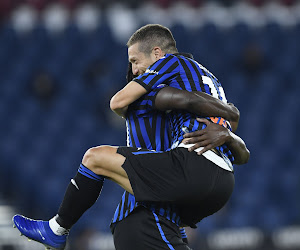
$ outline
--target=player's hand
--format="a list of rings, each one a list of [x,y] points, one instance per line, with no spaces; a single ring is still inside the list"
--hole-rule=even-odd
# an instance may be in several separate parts
[[[196,144],[191,147],[187,150],[192,151],[200,147],[205,147],[200,151],[198,153],[199,156],[208,150],[212,149],[225,143],[229,140],[230,136],[229,130],[220,125],[211,122],[206,119],[202,118],[197,118],[197,122],[198,121],[205,124],[206,128],[189,133],[186,133],[183,137],[188,139],[183,143],[186,144]]]

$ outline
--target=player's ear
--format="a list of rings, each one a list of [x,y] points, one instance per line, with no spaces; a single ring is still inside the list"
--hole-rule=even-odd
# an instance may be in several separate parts
[[[153,50],[155,58],[157,59],[161,58],[164,54],[161,48],[159,47],[154,47]]]

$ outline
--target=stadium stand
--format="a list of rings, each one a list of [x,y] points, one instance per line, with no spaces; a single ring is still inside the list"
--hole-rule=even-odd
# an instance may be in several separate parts
[[[229,101],[235,103],[242,113],[238,133],[245,141],[251,152],[249,164],[235,167],[236,185],[234,193],[227,207],[214,216],[202,221],[195,232],[189,232],[194,249],[250,249],[266,250],[271,249],[299,249],[300,201],[299,135],[300,87],[298,72],[300,65],[300,2],[291,0],[273,1],[224,1],[179,1],[175,4],[170,1],[139,1],[138,7],[133,0],[124,6],[118,1],[101,1],[100,7],[91,1],[39,1],[30,0],[26,1],[0,1],[0,139],[0,199],[8,216],[14,211],[35,218],[50,218],[57,209],[66,186],[76,170],[86,149],[99,144],[125,145],[126,136],[123,121],[116,119],[109,109],[109,98],[125,84],[127,61],[126,39],[135,28],[154,20],[144,15],[138,15],[156,6],[164,13],[169,13],[163,21],[171,28],[177,41],[179,50],[193,53],[195,58],[213,72],[221,80]],[[76,226],[71,241],[75,246],[79,241],[90,242],[90,249],[112,249],[111,240],[108,236],[110,220],[123,191],[114,184],[106,182],[101,198],[93,208],[85,214]],[[190,17],[169,19],[180,5],[183,13],[204,13],[204,9],[211,12],[198,19],[199,23],[187,25]],[[0,233],[0,250],[9,244],[15,244],[13,249],[26,249],[9,234]],[[0,219],[0,229],[4,232],[9,224],[7,220],[2,225]],[[250,10],[243,17],[237,10]],[[106,242],[106,248],[100,248],[100,239]],[[250,19],[258,14],[262,18]],[[40,81],[38,85],[33,85],[36,79]],[[231,17],[222,21],[220,17]],[[272,12],[280,11],[280,15]]]

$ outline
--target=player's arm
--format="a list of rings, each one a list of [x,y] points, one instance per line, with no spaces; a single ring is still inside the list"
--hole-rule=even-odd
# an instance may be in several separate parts
[[[111,98],[110,103],[110,107],[112,111],[113,111],[120,116],[124,117],[127,111],[129,105],[138,99],[142,96],[147,93],[147,90],[142,86],[138,83],[134,81],[130,81],[124,88],[119,91]]]
[[[197,118],[198,121],[206,124],[206,128],[202,130],[198,130],[184,135],[185,140],[184,143],[187,144],[191,144],[195,143],[196,144],[188,149],[190,151],[200,147],[205,147],[197,154],[201,154],[208,150],[209,150],[221,145],[226,144],[232,153],[234,157],[234,164],[244,164],[248,162],[250,156],[250,152],[247,147],[243,140],[228,129],[220,125],[211,122],[206,119],[201,118]]]
[[[139,76],[133,74],[132,67],[132,63],[129,61],[126,78],[128,84],[121,90],[114,95],[111,100],[110,105],[111,109],[119,115],[124,117],[127,111],[129,105],[135,101],[148,92],[157,85],[160,83],[154,79],[146,84],[142,81],[138,82],[139,79],[134,79],[136,78],[151,74],[152,73],[145,73]],[[173,70],[170,72],[164,67],[166,69],[159,71],[160,73],[159,81],[163,82],[164,80],[178,72]],[[155,66],[149,66],[149,72],[152,71],[159,73],[154,70],[164,61],[162,59],[160,63],[155,62]],[[173,59],[171,66],[176,65],[177,61],[176,59]]]
[[[234,131],[237,127],[240,115],[238,109],[233,104],[229,105],[207,94],[200,92],[190,92],[169,87],[165,87],[158,92],[155,99],[155,108],[162,110],[185,110],[201,116],[220,116],[230,121]],[[185,134],[184,137],[189,139],[184,143],[191,144],[196,144],[189,149],[190,152],[199,147],[205,147],[198,153],[201,154],[206,151],[226,143],[235,158],[234,163],[237,164],[245,164],[249,159],[250,153],[242,139],[227,129],[217,124],[212,123],[205,119],[198,118],[198,121],[203,122],[208,126],[205,129],[196,131],[191,133]]]
[[[155,108],[162,111],[171,110],[184,110],[195,114],[201,116],[215,116],[222,117],[229,121],[233,127],[233,131],[235,131],[237,127],[240,115],[239,110],[232,104],[227,104],[222,101],[207,94],[202,92],[189,92],[185,90],[180,90],[175,88],[169,87],[165,87],[158,92],[155,98]]]

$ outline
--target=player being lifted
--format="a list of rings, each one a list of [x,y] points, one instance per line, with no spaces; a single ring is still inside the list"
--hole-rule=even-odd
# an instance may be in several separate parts
[[[129,132],[129,140],[139,140],[144,130],[152,130],[148,142],[153,144],[157,143],[156,130],[148,124],[139,123],[140,130],[134,135],[130,129],[136,126],[137,117],[149,117],[148,122],[153,122],[153,117],[159,117],[169,124],[171,147],[166,150],[153,151],[145,148],[102,146],[89,149],[85,154],[76,176],[71,181],[66,191],[64,199],[56,216],[49,221],[35,221],[17,214],[13,219],[14,223],[22,234],[53,249],[64,249],[68,232],[85,211],[96,201],[102,189],[104,178],[111,179],[135,196],[136,200],[147,207],[147,203],[166,202],[176,207],[180,220],[177,225],[194,227],[201,219],[214,213],[223,207],[229,199],[233,190],[234,182],[232,163],[242,164],[248,162],[249,152],[242,140],[230,131],[230,126],[226,119],[232,122],[234,107],[226,104],[225,94],[217,78],[206,69],[194,60],[178,54],[175,41],[169,29],[160,25],[146,25],[134,33],[128,43],[128,50],[129,60],[132,64],[133,74],[138,75],[113,97],[111,101],[111,109],[118,114],[126,118]],[[166,110],[173,110],[167,114],[161,112]],[[189,249],[175,247],[171,249]],[[206,96],[200,91],[213,96]],[[192,134],[197,137],[189,138]],[[203,118],[198,120],[197,115]],[[235,122],[239,121],[235,116]]]

